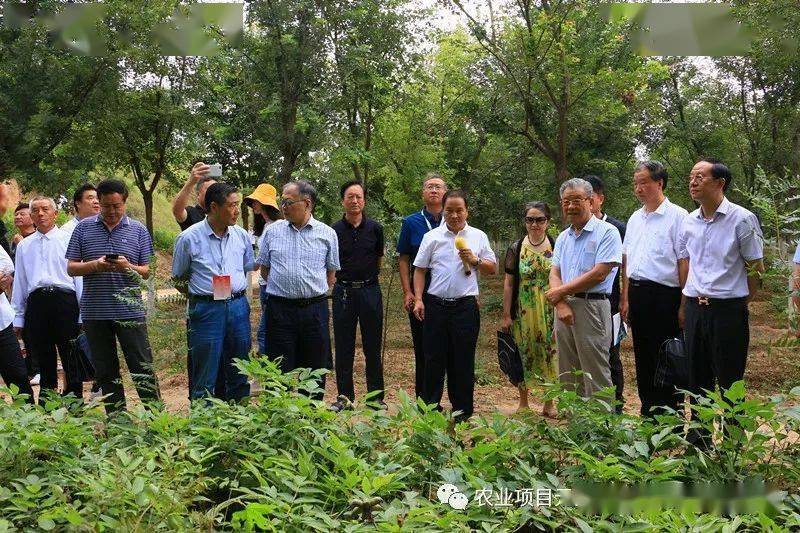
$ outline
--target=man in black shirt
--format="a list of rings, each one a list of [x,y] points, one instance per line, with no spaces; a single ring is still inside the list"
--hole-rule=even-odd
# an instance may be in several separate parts
[[[380,350],[383,319],[382,295],[378,278],[384,252],[384,238],[382,225],[364,216],[365,191],[360,181],[350,181],[341,187],[340,194],[345,212],[343,218],[332,225],[338,237],[341,269],[336,274],[337,280],[333,290],[333,321],[335,341],[335,366],[338,394],[347,398],[352,402],[355,398],[353,377],[356,325],[360,322],[363,350],[365,355],[367,387],[368,392],[381,391],[371,400],[383,408],[383,370]],[[335,401],[331,408],[335,411],[341,411],[346,405],[341,401]]]
[[[612,383],[615,387],[616,404],[615,411],[621,414],[624,403],[623,391],[624,387],[624,380],[623,369],[620,356],[619,330],[614,330],[612,336],[612,345],[609,351],[609,360]],[[603,213],[602,209],[605,197],[603,183],[598,176],[590,175],[584,177],[592,186],[593,190],[592,201],[592,212],[594,216],[615,226],[619,232],[622,240],[625,238],[626,226],[624,222]],[[610,301],[612,317],[619,313],[620,291],[620,277],[621,269],[618,269],[614,281]],[[622,327],[622,321],[618,320],[620,327]]]
[[[175,219],[182,231],[199,222],[203,221],[206,215],[205,202],[205,193],[208,187],[217,181],[213,178],[209,177],[210,166],[202,162],[199,162],[194,165],[186,182],[173,202],[172,212]],[[189,201],[193,188],[197,193],[197,205],[193,206],[188,206]]]

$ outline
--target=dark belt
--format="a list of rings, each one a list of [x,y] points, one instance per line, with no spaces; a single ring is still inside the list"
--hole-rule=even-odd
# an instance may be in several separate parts
[[[737,305],[742,303],[746,303],[747,297],[731,298],[727,298],[693,297],[687,296],[688,301],[696,304],[699,306],[722,306]]]
[[[436,303],[441,306],[446,307],[455,307],[463,303],[476,300],[476,296],[468,296],[457,298],[442,298],[429,294],[424,295],[432,300],[435,304]]]
[[[287,298],[274,295],[267,293],[267,299],[290,305],[297,307],[306,307],[315,303],[322,302],[330,298],[327,294],[309,298]]]
[[[215,300],[214,295],[203,295],[189,294],[189,301],[196,301],[211,302],[218,301],[222,302],[235,299],[242,297],[246,294],[246,290],[242,290],[232,294],[230,298],[222,300]]]
[[[661,289],[678,290],[680,287],[673,287],[655,282],[648,280],[638,280],[633,278],[629,278],[630,285],[635,287],[650,288]]]
[[[605,300],[609,299],[609,295],[604,293],[593,293],[579,292],[572,295],[573,297],[582,299],[595,300]]]
[[[31,294],[42,293],[56,293],[71,294],[75,294],[74,290],[56,286],[43,286],[45,287],[40,287],[31,292]]]
[[[351,289],[357,289],[370,286],[375,284],[378,282],[377,278],[372,278],[372,279],[360,281],[355,281],[337,280],[336,283],[346,288]]]

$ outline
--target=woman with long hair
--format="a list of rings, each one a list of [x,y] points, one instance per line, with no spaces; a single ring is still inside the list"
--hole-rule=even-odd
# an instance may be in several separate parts
[[[517,384],[519,391],[519,410],[529,408],[528,393],[529,385],[542,382],[555,383],[558,377],[555,345],[553,337],[553,309],[546,300],[545,293],[549,286],[549,277],[554,240],[546,232],[552,216],[549,207],[545,202],[529,202],[524,206],[523,218],[526,234],[508,248],[505,259],[505,275],[501,329],[512,332],[520,352],[524,371],[524,381]],[[555,417],[557,413],[553,400],[546,400],[541,414],[548,417]]]

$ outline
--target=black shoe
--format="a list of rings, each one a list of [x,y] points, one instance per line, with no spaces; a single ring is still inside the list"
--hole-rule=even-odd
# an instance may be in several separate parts
[[[337,413],[346,410],[352,410],[353,406],[352,402],[347,398],[341,395],[338,400],[332,403],[330,407],[330,410]]]

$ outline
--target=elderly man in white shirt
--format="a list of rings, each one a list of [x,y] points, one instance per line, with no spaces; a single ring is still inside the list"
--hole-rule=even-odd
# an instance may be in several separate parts
[[[14,329],[20,337],[25,329],[26,349],[39,360],[41,376],[40,389],[58,389],[57,356],[61,358],[66,378],[64,394],[72,393],[81,399],[83,390],[77,371],[71,367],[71,343],[80,333],[79,302],[82,290],[82,281],[80,277],[73,278],[67,274],[67,261],[65,257],[68,241],[68,236],[55,225],[56,205],[53,198],[38,196],[31,201],[31,214],[37,228],[37,232],[21,242],[17,249],[15,278],[12,295],[12,302],[15,310]]]
[[[13,329],[14,310],[6,297],[5,292],[13,281],[14,263],[4,248],[0,247],[0,376],[5,386],[15,385],[20,393],[28,395],[28,402],[33,404],[34,398],[32,389],[28,379],[26,366],[21,351],[19,343]]]
[[[687,353],[692,367],[692,389],[697,393],[714,389],[717,384],[723,391],[739,380],[743,379],[749,345],[749,318],[748,303],[757,291],[763,266],[763,236],[758,220],[753,213],[729,201],[724,195],[733,179],[728,167],[714,159],[703,159],[696,163],[689,176],[689,191],[692,199],[700,203],[700,207],[685,218],[682,225],[678,258],[688,270],[681,308],[681,318],[685,317],[685,337]],[[700,446],[709,446],[709,442],[704,439]]]
[[[424,385],[422,398],[427,403],[439,406],[443,392],[445,375],[447,375],[448,396],[457,420],[467,420],[473,412],[475,352],[480,326],[480,316],[477,299],[479,293],[477,273],[489,275],[496,273],[496,258],[485,232],[467,225],[468,211],[468,199],[464,191],[453,190],[446,193],[443,199],[445,224],[425,233],[414,261],[414,292],[416,296],[413,311],[416,318],[423,322],[423,345],[425,349]],[[430,285],[425,293],[425,275],[431,269]]]
[[[681,291],[686,279],[686,268],[680,269],[678,259],[680,226],[687,213],[685,209],[670,202],[664,194],[668,179],[666,168],[659,161],[645,161],[637,165],[634,174],[634,193],[643,205],[629,219],[623,246],[621,314],[632,328],[638,392],[641,402],[641,414],[648,417],[658,413],[658,407],[669,407],[677,410],[681,399],[674,386],[670,388],[655,387],[654,380],[659,350],[664,341],[681,335],[678,316],[681,300]]]

